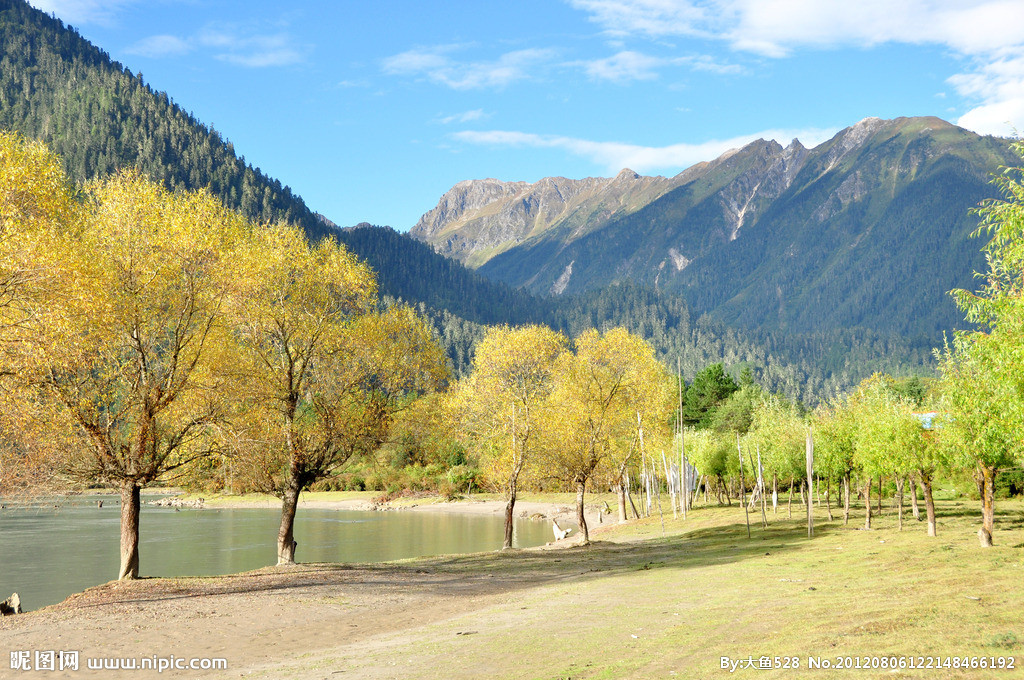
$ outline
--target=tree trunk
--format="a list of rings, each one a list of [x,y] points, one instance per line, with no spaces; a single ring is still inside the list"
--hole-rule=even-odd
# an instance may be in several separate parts
[[[121,487],[121,507],[120,558],[119,580],[132,580],[139,577],[139,532],[141,499],[140,498],[140,486],[133,481],[123,483]]]
[[[934,537],[937,536],[937,529],[935,507],[932,491],[932,480],[931,475],[921,472],[920,477],[920,483],[924,493],[925,502],[928,527],[928,536]]]
[[[282,512],[278,540],[278,565],[290,565],[295,563],[296,542],[294,538],[294,523],[300,489],[297,480],[291,479],[282,496]]]
[[[618,487],[618,497],[619,523],[627,523],[626,497],[624,476],[620,475]]]
[[[911,495],[912,509],[912,513],[915,520],[920,521],[920,511],[918,502],[916,485],[914,483],[914,475],[909,475],[908,478]]]
[[[850,508],[851,497],[850,478],[849,473],[843,476],[844,494],[844,526],[847,526],[849,522]]]
[[[993,543],[994,521],[994,482],[997,471],[995,467],[987,466],[979,466],[981,475],[983,491],[982,496],[983,524],[981,530],[979,530],[979,539],[982,547],[991,547]]]
[[[505,510],[505,527],[503,549],[511,549],[513,546],[514,520],[514,509],[517,493],[517,484],[515,479],[511,479],[509,487],[509,493]]]
[[[793,489],[795,482],[792,476],[791,478],[788,499],[788,518],[792,518],[792,509],[793,493]]]
[[[898,527],[898,531],[902,531],[903,525],[903,510],[904,488],[904,478],[897,476],[896,481],[897,507]]]
[[[582,545],[589,545],[589,534],[584,512],[584,500],[586,480],[577,481],[577,496],[576,501],[577,517],[578,523],[582,537]]]
[[[883,513],[882,503],[883,495],[882,487],[883,483],[883,478],[881,475],[878,479],[878,490],[877,513],[880,517]]]
[[[865,485],[865,506],[866,510],[865,529],[870,530],[871,528],[872,511],[871,506],[871,489],[872,481],[869,476]]]
[[[831,507],[831,482],[830,478],[827,478],[826,485],[826,492],[825,496],[826,502],[827,514],[829,521],[833,521],[834,519]]]

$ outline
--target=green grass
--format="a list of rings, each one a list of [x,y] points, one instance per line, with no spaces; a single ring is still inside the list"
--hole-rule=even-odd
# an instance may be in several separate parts
[[[404,677],[575,678],[870,677],[903,678],[1024,678],[1024,553],[1024,505],[1018,501],[999,503],[995,548],[980,550],[976,536],[980,514],[976,503],[960,501],[939,504],[939,537],[927,538],[924,524],[907,515],[900,533],[892,510],[874,519],[874,530],[862,531],[862,508],[856,508],[848,528],[825,517],[824,508],[816,509],[816,535],[809,540],[803,520],[786,520],[784,507],[765,530],[754,514],[748,540],[741,508],[697,508],[686,521],[666,517],[664,536],[658,515],[623,526],[605,526],[594,533],[592,547],[551,551],[512,551],[412,561],[394,567],[446,573],[464,579],[493,578],[511,590],[499,603],[468,607],[463,617],[433,624],[364,655],[355,650],[331,656],[332,663],[370,669],[383,660],[400,658]],[[881,656],[1016,656],[1016,670],[808,670],[808,657],[874,657]],[[799,657],[800,670],[740,670],[732,674],[720,668],[721,658]],[[466,637],[452,634],[458,629],[475,631]]]

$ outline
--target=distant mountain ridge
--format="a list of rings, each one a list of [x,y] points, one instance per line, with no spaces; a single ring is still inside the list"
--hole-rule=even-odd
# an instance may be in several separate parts
[[[460,260],[469,266],[478,266],[501,252],[517,245],[555,225],[575,236],[594,230],[615,217],[628,213],[654,200],[679,183],[663,177],[643,177],[625,168],[615,178],[588,178],[576,180],[550,176],[532,184],[525,182],[504,182],[494,179],[464,181],[457,184],[443,196],[436,207],[425,214],[409,232],[415,238],[432,244],[437,252]]]
[[[528,211],[532,197],[573,181],[551,178],[529,185],[509,183],[504,192],[478,193],[473,182],[460,182],[409,234],[474,266],[486,276],[542,295],[580,292],[628,280],[684,295],[695,314],[707,313],[731,325],[801,331],[858,327],[932,337],[961,320],[946,292],[953,287],[972,287],[972,271],[982,267],[981,243],[967,237],[978,221],[968,211],[995,192],[988,179],[999,166],[1016,162],[1005,140],[979,136],[936,118],[866,119],[810,150],[795,140],[787,147],[761,139],[669,178],[643,178],[586,180],[589,191],[577,191],[561,212]],[[478,197],[454,208],[460,195]]]

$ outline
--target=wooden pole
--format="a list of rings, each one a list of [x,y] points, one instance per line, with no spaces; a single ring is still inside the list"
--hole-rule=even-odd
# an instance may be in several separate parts
[[[658,482],[656,475],[656,463],[652,455],[651,466],[657,503],[663,538],[666,533],[665,528],[664,517],[660,495],[660,485]]]
[[[766,506],[765,487],[763,477],[763,471],[758,442],[757,447],[758,479],[758,483],[760,495],[763,529],[768,527],[766,516]]]
[[[662,449],[661,454],[663,461],[663,465],[666,477],[667,486],[669,490],[673,515],[673,519],[677,519],[676,496],[676,483],[671,474],[664,451]]]
[[[743,475],[743,461],[739,435],[737,432],[737,446],[739,462],[740,499],[741,503],[744,507],[748,539],[751,538],[749,515],[749,510],[745,501],[745,493]]]
[[[632,496],[630,492],[631,485],[631,481],[628,473],[626,473],[626,478],[625,482],[626,486],[626,497],[629,503],[632,508],[635,519],[640,519],[641,517],[633,500]]]
[[[689,472],[686,464],[685,447],[685,439],[683,421],[683,384],[681,376],[681,370],[679,358],[677,357],[678,410],[677,425],[680,441],[680,475],[682,488],[681,507],[684,521],[687,517],[689,502]]]
[[[812,431],[808,427],[806,438],[806,467],[808,483],[808,499],[807,508],[808,538],[813,537],[814,532],[813,527],[813,505],[810,495],[810,484],[813,477],[814,450]]]

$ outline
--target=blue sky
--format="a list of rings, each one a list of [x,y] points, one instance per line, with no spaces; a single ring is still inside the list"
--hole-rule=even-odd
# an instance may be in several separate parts
[[[644,174],[670,175],[760,137],[814,145],[863,118],[935,115],[981,133],[1006,135],[1024,127],[1024,2],[1017,0],[524,0],[514,3],[408,1],[340,2],[237,0],[30,0],[34,6],[56,15],[226,137],[247,160],[300,193],[310,207],[345,227],[363,221],[407,230],[457,181],[479,178],[535,181],[546,176],[611,176],[625,166]]]

